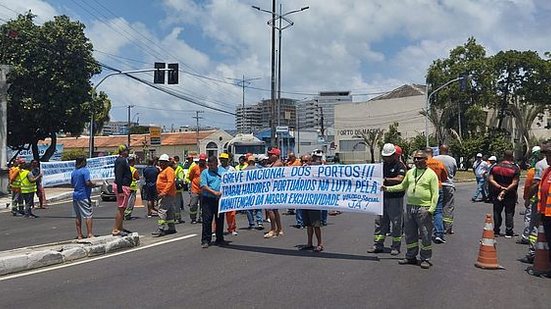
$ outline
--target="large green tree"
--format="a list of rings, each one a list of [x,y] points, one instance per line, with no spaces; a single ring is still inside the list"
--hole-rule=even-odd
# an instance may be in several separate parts
[[[15,150],[31,146],[36,160],[48,161],[55,151],[56,137],[59,132],[69,133],[75,136],[80,135],[89,119],[92,108],[104,117],[98,117],[105,120],[111,104],[104,93],[93,95],[90,77],[101,72],[101,68],[92,55],[93,46],[84,33],[85,26],[81,22],[71,20],[66,16],[57,16],[41,25],[36,25],[33,20],[35,15],[29,12],[0,26],[0,63],[11,65],[13,69],[7,79],[11,84],[8,94],[8,145]],[[50,146],[41,159],[38,153],[38,141],[51,138]]]

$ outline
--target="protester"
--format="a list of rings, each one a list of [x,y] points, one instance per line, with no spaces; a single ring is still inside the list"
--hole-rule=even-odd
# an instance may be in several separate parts
[[[35,177],[31,172],[32,167],[30,163],[25,163],[19,173],[19,177],[21,186],[21,192],[23,201],[25,205],[24,216],[28,218],[37,218],[37,215],[33,214],[32,210],[34,207],[34,197],[37,191],[37,186],[36,182],[42,178],[42,173]]]
[[[85,220],[87,234],[86,238],[93,238],[93,209],[91,201],[91,188],[95,186],[90,177],[90,172],[86,165],[86,158],[82,157],[77,157],[75,163],[75,169],[71,175],[71,184],[74,189],[73,194],[73,208],[75,215],[75,220],[77,235],[77,239],[83,239],[82,228],[82,220]]]
[[[277,209],[268,209],[268,216],[270,220],[271,228],[269,232],[264,235],[264,238],[271,238],[284,235],[283,229],[279,212]],[[280,167],[285,166],[280,159],[281,152],[278,148],[274,147],[268,151],[270,167]]]
[[[237,229],[236,218],[236,211],[229,211],[225,213],[225,214],[227,225],[227,231],[234,236],[238,235]],[[233,166],[229,165],[229,158],[230,158],[228,153],[223,152],[219,156],[220,163],[220,167],[224,169],[224,172],[235,172],[236,170]]]
[[[295,154],[296,153],[290,152],[288,156],[287,166],[300,166],[303,164],[297,158]]]
[[[202,221],[201,211],[202,207],[199,207],[200,201],[201,191],[200,182],[201,174],[207,167],[206,163],[207,155],[203,153],[201,153],[198,158],[198,163],[190,168],[189,178],[191,185],[190,210],[190,214],[191,224],[201,223]]]
[[[504,159],[493,167],[489,174],[490,196],[493,202],[494,222],[494,233],[496,237],[500,235],[500,230],[503,220],[502,213],[505,208],[505,223],[506,229],[505,238],[512,238],[514,235],[514,223],[513,219],[515,210],[515,206],[517,202],[517,191],[520,173],[520,168],[514,162],[513,150],[506,150],[504,153]]]
[[[247,218],[248,222],[248,229],[251,229],[250,230],[255,228],[255,222],[256,224],[256,229],[258,230],[262,230],[264,229],[263,224],[263,220],[262,211],[259,209],[251,209],[246,211]],[[254,169],[258,168],[257,167],[255,163],[255,157],[252,155],[250,155],[247,160],[247,166],[242,169],[245,171]]]
[[[185,174],[184,170],[183,165],[180,161],[180,157],[176,155],[173,159],[173,166],[175,173],[175,178],[176,176],[175,183],[176,188],[175,205],[175,222],[181,224],[186,222],[182,218],[182,212],[184,208],[183,193],[185,182]]]
[[[37,208],[41,209],[45,209],[47,208],[45,205],[46,201],[46,197],[44,188],[42,184],[42,178],[38,178],[36,183],[37,187],[37,189],[36,194],[39,200],[39,205]],[[32,164],[32,168],[31,172],[34,177],[38,177],[41,173],[40,166],[40,161],[38,160],[32,160],[31,163]]]
[[[322,150],[316,149],[312,152],[311,156],[311,160],[310,165],[325,165],[326,163],[325,156]],[[328,222],[328,211],[326,210],[322,210],[321,217],[321,222],[323,226],[327,226]],[[333,210],[332,215],[336,215],[340,213],[338,212]]]
[[[551,162],[551,139],[549,139],[542,144],[541,151],[545,156],[545,162],[539,165],[542,166],[547,165],[541,177],[538,197],[539,195],[538,213],[541,213],[541,218],[542,224],[544,228],[545,236],[549,247],[551,244],[551,167],[549,167],[548,163]],[[549,256],[549,260],[551,260],[551,250],[548,250]],[[544,160],[537,162],[539,163]]]
[[[529,238],[533,231],[537,231],[536,224],[537,218],[537,187],[538,189],[540,179],[534,180],[535,172],[536,172],[535,165],[542,159],[541,148],[540,146],[535,146],[532,148],[529,166],[526,176],[523,192],[523,196],[525,209],[524,214],[524,229],[517,243],[522,244],[530,244]]]
[[[136,200],[136,196],[138,188],[138,182],[140,178],[138,171],[135,167],[136,162],[135,157],[131,156],[127,158],[132,177],[131,183],[129,187],[130,187],[130,194],[128,200],[128,204],[124,212],[124,220],[131,220],[133,211],[135,204]]]
[[[324,250],[324,247],[322,242],[321,225],[321,210],[305,209],[299,211],[302,212],[304,224],[307,228],[307,245],[300,250],[312,250],[315,252],[320,252]],[[306,154],[303,158],[303,164],[308,166],[311,162],[311,157]],[[313,235],[315,234],[317,242],[316,248],[313,245]]]
[[[486,178],[489,171],[489,167],[488,163],[483,160],[483,156],[480,152],[476,156],[476,160],[473,165],[473,170],[476,178],[477,186],[474,194],[472,198],[472,202],[477,202],[484,201],[488,198],[488,194],[485,188]],[[481,199],[478,199],[479,195],[481,195]]]
[[[112,231],[112,236],[126,236],[129,232],[123,228],[123,222],[124,212],[128,205],[131,191],[130,186],[132,182],[132,174],[127,160],[129,153],[129,148],[125,145],[120,145],[118,148],[119,156],[115,159],[114,168],[115,179],[112,185],[112,189],[116,196],[117,208],[117,212],[115,218],[115,222]]]
[[[201,248],[207,248],[211,245],[212,239],[212,222],[215,221],[216,226],[215,233],[216,238],[215,245],[226,245],[223,234],[224,226],[224,216],[218,213],[218,203],[221,196],[220,188],[221,186],[221,175],[225,172],[224,168],[218,166],[218,159],[214,156],[208,157],[208,169],[202,170],[200,178],[201,197],[202,217],[202,227]]]
[[[402,230],[403,204],[403,199],[405,192],[401,191],[399,192],[384,192],[383,201],[383,216],[378,216],[375,220],[375,243],[373,247],[366,252],[371,253],[380,253],[384,252],[384,243],[387,233],[391,232],[392,238],[391,255],[397,255],[400,253]],[[399,159],[395,146],[391,142],[384,145],[381,153],[383,160],[383,168],[384,186],[391,186],[399,184],[403,181],[406,172],[406,167]],[[392,223],[392,233],[390,226]]]
[[[176,193],[175,180],[175,174],[174,170],[170,165],[170,157],[166,154],[164,154],[159,157],[158,163],[162,170],[158,175],[156,184],[159,201],[158,216],[158,227],[157,231],[153,232],[152,235],[158,237],[176,233],[174,216],[175,210]]]
[[[9,170],[10,189],[12,193],[11,206],[11,212],[13,216],[17,216],[19,214],[24,216],[23,205],[23,201],[21,191],[21,182],[19,177],[19,173],[23,164],[25,160],[17,158],[14,162],[12,166]]]
[[[427,155],[427,159],[426,163],[428,167],[434,171],[438,177],[439,197],[435,211],[433,214],[434,226],[434,232],[433,239],[434,243],[441,244],[446,242],[444,236],[443,211],[443,194],[442,183],[448,180],[447,171],[445,167],[442,162],[437,160],[433,158],[433,151],[431,147],[426,147],[425,151]]]
[[[239,171],[242,170],[248,166],[247,157],[246,159],[245,155],[241,155],[238,159],[238,164],[235,168],[235,170]]]
[[[426,162],[427,156],[424,151],[419,150],[414,153],[414,163],[415,167],[408,171],[404,179],[400,184],[388,187],[383,185],[381,189],[384,191],[391,192],[407,191],[407,203],[405,219],[405,232],[407,252],[405,258],[398,263],[401,264],[418,264],[417,257],[420,250],[421,268],[426,269],[430,268],[433,264],[430,260],[432,256],[431,240],[433,227],[433,222],[432,215],[436,208],[438,200],[438,176],[428,167]],[[421,246],[419,249],[419,234],[421,237]]]
[[[449,147],[444,144],[439,147],[440,155],[433,157],[437,160],[443,163],[447,173],[447,179],[442,182],[442,193],[443,215],[443,219],[444,229],[447,234],[453,234],[454,208],[454,201],[455,189],[454,178],[457,171],[457,164],[456,159],[448,155],[449,151]]]
[[[142,188],[144,195],[144,199],[146,200],[147,208],[147,217],[158,216],[155,206],[157,199],[157,192],[156,185],[157,179],[159,172],[157,168],[154,166],[155,159],[149,159],[147,163],[147,167],[143,170],[143,174],[145,182]]]

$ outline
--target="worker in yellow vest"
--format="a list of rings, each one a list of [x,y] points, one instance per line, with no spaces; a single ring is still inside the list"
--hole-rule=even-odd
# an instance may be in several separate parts
[[[9,175],[10,187],[12,194],[11,211],[13,216],[17,216],[18,213],[23,215],[23,202],[21,192],[21,184],[19,176],[20,169],[20,165],[24,163],[24,159],[16,159],[13,164],[9,171]]]
[[[183,168],[183,164],[180,162],[180,158],[176,155],[173,159],[174,163],[173,162],[173,167],[175,170],[175,183],[176,189],[175,210],[174,208],[175,214],[175,223],[182,223],[186,222],[182,219],[182,215],[181,213],[184,208],[183,193],[185,182],[185,173]]]
[[[19,173],[19,177],[21,185],[21,192],[22,196],[25,206],[25,210],[24,215],[28,218],[35,218],[39,217],[32,213],[32,208],[34,208],[34,197],[36,193],[37,189],[36,181],[42,177],[42,173],[35,177],[31,172],[32,167],[30,163],[25,163]]]
[[[127,220],[131,220],[132,216],[133,209],[135,205],[136,200],[136,196],[138,188],[138,182],[140,178],[137,168],[135,168],[135,157],[131,156],[128,158],[128,162],[130,169],[132,177],[132,181],[129,188],[130,188],[130,194],[127,207],[125,210],[124,215],[124,219]]]

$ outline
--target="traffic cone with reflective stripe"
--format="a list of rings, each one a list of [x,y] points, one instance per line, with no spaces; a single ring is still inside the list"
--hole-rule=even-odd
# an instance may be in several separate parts
[[[529,267],[527,270],[530,275],[540,276],[544,274],[551,274],[551,264],[549,260],[549,249],[548,242],[546,241],[544,229],[542,224],[540,224],[538,230],[538,234],[537,241],[535,247],[536,248],[534,262],[533,266]]]
[[[141,195],[141,191],[136,191],[136,197],[134,207],[136,207],[140,208],[144,207],[144,206]]]
[[[498,263],[497,258],[496,243],[493,229],[492,216],[491,214],[486,214],[486,218],[479,250],[478,260],[475,264],[476,267],[484,269],[505,269],[500,265]]]

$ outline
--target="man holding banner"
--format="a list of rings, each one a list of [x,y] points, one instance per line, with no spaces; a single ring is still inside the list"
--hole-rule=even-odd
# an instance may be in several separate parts
[[[281,218],[278,209],[268,209],[268,216],[270,220],[271,228],[269,232],[264,235],[264,238],[271,238],[283,235],[283,231],[282,227]],[[281,152],[278,148],[274,147],[268,151],[269,159],[269,163],[270,161],[269,167],[280,167],[285,166],[280,159]]]
[[[374,238],[375,242],[374,247],[366,251],[369,253],[382,253],[384,250],[384,243],[386,234],[390,232],[390,226],[392,223],[392,238],[391,255],[397,255],[400,253],[402,230],[403,204],[403,198],[406,192],[384,192],[384,201],[383,216],[378,216],[375,220],[375,234]],[[381,154],[384,162],[383,167],[384,185],[389,186],[400,184],[403,180],[406,173],[406,167],[399,159],[395,146],[390,143],[386,143],[383,147]]]
[[[224,214],[219,214],[218,209],[219,200],[222,194],[220,188],[222,175],[227,171],[223,168],[218,166],[218,159],[215,155],[208,158],[208,168],[202,171],[200,177],[201,196],[202,218],[202,231],[201,244],[202,248],[207,248],[210,246],[212,239],[212,221],[215,220],[216,228],[215,234],[216,238],[215,245],[226,245],[223,234],[224,226]]]
[[[438,180],[436,173],[426,166],[427,155],[423,150],[419,150],[414,153],[414,161],[415,167],[407,172],[405,178],[400,184],[388,187],[383,185],[381,189],[387,192],[394,192],[407,191],[407,203],[405,221],[405,232],[407,251],[405,259],[399,261],[399,264],[411,264],[418,265],[417,256],[420,250],[421,268],[426,269],[431,268],[432,247],[433,219],[432,217],[437,205],[439,195]],[[421,237],[421,244],[419,249],[419,234]]]

